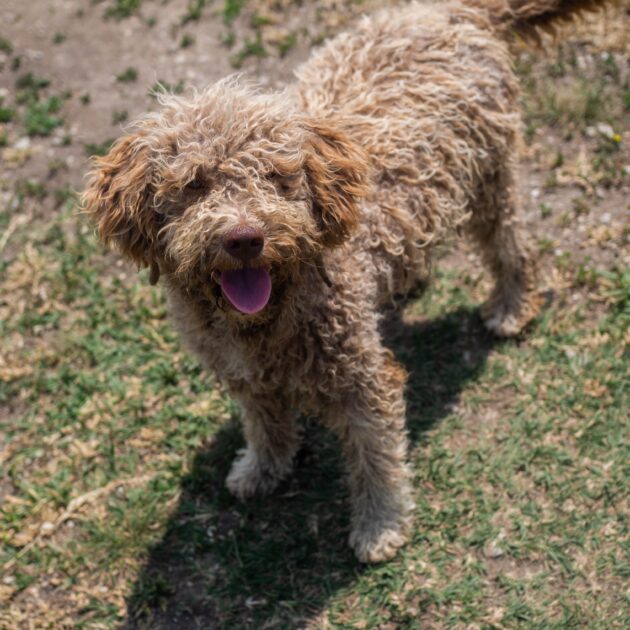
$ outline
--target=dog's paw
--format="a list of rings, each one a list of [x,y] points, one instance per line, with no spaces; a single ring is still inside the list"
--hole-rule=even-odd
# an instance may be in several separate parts
[[[518,335],[538,314],[543,300],[540,295],[533,292],[519,300],[514,300],[510,302],[500,300],[495,297],[487,301],[481,308],[481,316],[487,329],[499,337],[510,337]]]
[[[247,448],[241,450],[236,458],[226,479],[226,485],[230,492],[239,499],[244,500],[256,494],[267,494],[274,490],[278,484],[291,470],[291,462],[280,462],[273,460],[261,458],[253,449]]]
[[[520,332],[524,325],[521,318],[502,307],[497,308],[496,305],[489,304],[482,307],[481,314],[485,327],[491,332],[500,337],[508,337],[517,335]]]
[[[354,550],[358,561],[366,563],[374,563],[392,559],[396,554],[398,549],[408,541],[408,521],[404,519],[397,524],[378,527],[373,523],[366,527],[355,527],[350,535],[349,544]]]

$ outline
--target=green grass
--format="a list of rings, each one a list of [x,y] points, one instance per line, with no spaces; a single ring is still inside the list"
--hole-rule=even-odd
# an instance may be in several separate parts
[[[0,37],[0,52],[2,52],[8,55],[12,53],[13,52],[13,48],[9,40],[3,37]]]
[[[29,73],[22,75],[16,80],[15,85],[17,91],[16,96],[16,101],[21,104],[36,101],[39,99],[41,90],[47,88],[50,84],[50,80],[40,77],[38,77],[29,72]]]
[[[104,12],[104,18],[113,18],[120,20],[129,17],[134,14],[139,10],[143,0],[113,0]]]
[[[621,76],[614,57],[609,53],[593,57],[593,63],[585,68],[579,68],[574,48],[560,45],[552,60],[547,65],[546,72],[535,71],[531,54],[517,59],[517,66],[526,94],[524,101],[525,119],[530,130],[541,125],[547,125],[564,129],[565,138],[570,138],[575,131],[584,132],[588,126],[603,122],[611,123],[622,119],[624,104],[623,91],[619,91]]]
[[[224,22],[229,25],[237,18],[246,4],[248,0],[225,0],[222,8],[221,13],[223,17]]]
[[[203,13],[204,8],[209,4],[208,0],[189,0],[185,14],[182,17],[180,22],[182,26],[194,21],[198,21],[201,17]]]
[[[280,57],[285,57],[296,44],[297,42],[297,35],[294,33],[289,33],[275,44],[277,46]]]
[[[268,52],[263,43],[260,32],[257,32],[254,39],[245,38],[241,49],[230,58],[231,65],[235,68],[240,68],[246,59],[251,57],[264,58],[268,56]]]
[[[109,150],[113,144],[115,140],[114,138],[110,138],[98,143],[89,143],[85,144],[84,150],[86,157],[98,156],[102,156],[106,154]]]
[[[63,124],[63,119],[54,115],[60,111],[62,103],[61,97],[53,96],[42,101],[31,103],[27,109],[24,120],[24,125],[26,132],[29,136],[47,136],[57,127]]]
[[[44,199],[47,194],[46,186],[41,182],[30,179],[17,179],[15,186],[15,191],[17,196],[22,198],[27,197],[34,198],[40,200]]]
[[[181,48],[187,48],[191,46],[195,43],[195,38],[192,36],[188,34],[184,34],[181,39],[179,44]]]
[[[138,70],[132,67],[128,67],[122,72],[116,75],[116,80],[123,83],[132,83],[137,81],[138,75]]]
[[[12,108],[4,107],[3,103],[5,98],[0,97],[0,123],[6,123],[11,121],[15,116],[15,112]]]
[[[162,93],[177,94],[181,94],[184,92],[185,86],[184,80],[180,80],[176,83],[171,83],[165,80],[158,80],[148,91],[149,95],[153,98],[157,98],[158,95]]]
[[[58,94],[50,94],[48,89],[51,83],[49,79],[37,76],[30,72],[18,77],[15,82],[16,89],[14,98],[16,109],[3,107],[0,100],[0,122],[8,122],[20,117],[25,133],[30,136],[48,136],[56,128],[62,125],[64,121],[62,117],[58,116],[62,108],[64,101],[72,96],[69,92]]]
[[[129,116],[127,110],[117,110],[112,113],[112,124],[114,125],[121,124],[127,121]]]

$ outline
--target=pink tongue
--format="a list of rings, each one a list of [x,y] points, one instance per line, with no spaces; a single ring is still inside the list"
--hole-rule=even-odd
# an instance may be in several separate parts
[[[221,273],[221,285],[224,295],[235,308],[244,313],[249,314],[256,313],[267,305],[271,292],[271,280],[268,271],[262,268],[244,268],[239,270],[225,271]]]

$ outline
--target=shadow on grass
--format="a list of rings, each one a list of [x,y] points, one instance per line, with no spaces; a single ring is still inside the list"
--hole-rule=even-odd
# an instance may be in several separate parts
[[[272,495],[241,505],[227,493],[223,484],[231,462],[243,439],[237,422],[228,423],[197,453],[191,472],[183,479],[182,496],[162,541],[154,547],[129,599],[127,628],[177,629],[182,628],[301,628],[320,613],[332,595],[352,585],[363,569],[347,546],[349,511],[338,443],[312,421],[306,424],[304,439],[293,476]],[[428,428],[449,414],[463,387],[480,373],[495,341],[483,328],[476,310],[462,308],[438,319],[405,325],[396,313],[389,314],[384,326],[384,338],[410,373],[408,389],[408,425],[412,445],[418,442]]]

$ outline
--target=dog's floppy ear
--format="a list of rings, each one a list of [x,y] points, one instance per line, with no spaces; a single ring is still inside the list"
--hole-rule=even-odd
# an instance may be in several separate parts
[[[332,246],[342,243],[358,223],[359,215],[357,201],[367,193],[369,185],[368,176],[369,162],[367,153],[343,132],[326,123],[309,121],[306,125],[307,131],[305,169],[313,201],[313,209],[321,231],[323,245]]]
[[[127,257],[142,267],[151,266],[151,282],[155,283],[159,274],[159,268],[153,254],[157,243],[157,228],[151,202],[153,193],[151,184],[152,170],[149,158],[149,150],[142,135],[135,133],[117,140],[107,155],[94,159],[93,166],[87,188],[82,197],[82,208],[94,219],[101,240],[107,244],[112,243]]]

